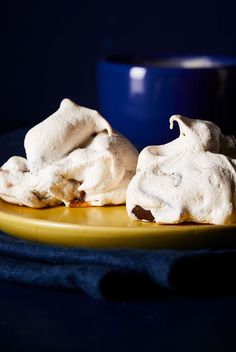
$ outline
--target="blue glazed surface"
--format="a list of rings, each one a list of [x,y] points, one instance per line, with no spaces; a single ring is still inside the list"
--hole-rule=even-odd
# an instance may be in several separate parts
[[[222,129],[224,133],[236,133],[236,108],[235,104],[236,92],[236,58],[228,57],[203,57],[199,58],[213,61],[211,67],[207,66],[190,68],[182,67],[178,64],[172,65],[167,61],[166,65],[155,64],[153,60],[145,61],[137,60],[133,62],[128,60],[116,59],[101,60],[97,67],[99,110],[111,123],[114,127],[125,135],[140,148],[150,145],[166,143],[179,135],[176,125],[173,131],[169,129],[169,117],[174,114],[182,114],[189,117],[210,120],[216,122]],[[187,59],[196,59],[199,57],[188,56],[174,59],[181,60]]]

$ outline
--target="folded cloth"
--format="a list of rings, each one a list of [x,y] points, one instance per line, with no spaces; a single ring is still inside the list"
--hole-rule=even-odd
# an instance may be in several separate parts
[[[96,298],[103,297],[117,298],[125,296],[134,298],[146,295],[151,295],[163,292],[202,293],[210,292],[223,293],[236,292],[236,278],[235,274],[236,262],[236,249],[228,249],[174,250],[161,249],[149,250],[126,249],[98,250],[52,246],[35,243],[15,238],[0,232],[0,279],[9,280],[24,283],[55,288],[63,287],[81,289],[89,295]],[[24,130],[19,130],[0,137],[1,149],[3,153],[0,157],[1,164],[10,156],[22,150]]]
[[[98,250],[58,247],[38,244],[14,238],[0,232],[0,279],[2,279],[55,288],[63,287],[81,289],[94,298],[109,297],[114,298],[122,296],[129,296],[138,297],[143,294],[151,295],[165,289],[171,292],[198,293],[235,291],[236,287],[235,271],[236,263],[236,250],[173,250]]]

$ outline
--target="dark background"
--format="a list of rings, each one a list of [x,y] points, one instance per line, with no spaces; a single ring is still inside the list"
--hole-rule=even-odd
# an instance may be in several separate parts
[[[236,32],[235,9],[234,1],[212,0],[147,1],[77,1],[73,0],[45,1],[19,1],[13,0],[1,5],[1,100],[0,104],[1,132],[10,129],[40,121],[56,110],[62,98],[67,97],[74,99],[77,103],[93,108],[97,108],[96,89],[96,63],[99,58],[112,54],[134,54],[138,55],[161,54],[209,54],[236,55]]]

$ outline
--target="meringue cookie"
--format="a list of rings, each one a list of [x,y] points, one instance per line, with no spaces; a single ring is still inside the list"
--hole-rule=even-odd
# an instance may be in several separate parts
[[[138,152],[134,147],[124,136],[113,130],[109,123],[96,111],[76,105],[68,99],[64,99],[58,111],[42,122],[31,129],[26,135],[24,143],[27,159],[15,156],[10,158],[0,169],[0,198],[12,203],[38,208],[49,206],[55,206],[63,203],[68,206],[83,206],[88,205],[101,206],[107,204],[121,204],[126,202],[126,190],[129,182],[135,172],[138,156]]]
[[[97,111],[82,107],[77,105],[68,99],[63,99],[58,110],[53,114],[43,121],[28,131],[25,137],[24,145],[28,162],[32,171],[36,171],[45,166],[59,160],[77,147],[82,147],[89,139],[94,134],[106,130],[110,137],[113,133],[110,125]]]
[[[229,224],[236,221],[235,209],[236,205],[236,142],[234,136],[224,136],[217,125],[211,122],[191,119],[178,115],[173,115],[170,119],[171,129],[175,120],[178,124],[180,129],[180,136],[170,143],[159,146],[148,146],[139,155],[136,174],[131,181],[127,190],[127,210],[130,218],[154,222],[161,224],[168,224],[186,222],[191,222],[215,224]]]

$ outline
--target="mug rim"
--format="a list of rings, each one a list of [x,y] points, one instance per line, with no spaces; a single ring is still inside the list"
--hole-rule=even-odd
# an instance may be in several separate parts
[[[173,55],[167,54],[169,55],[143,56],[121,55],[109,55],[100,59],[99,63],[103,64],[116,66],[123,67],[143,67],[147,69],[162,70],[216,70],[224,68],[230,69],[231,68],[236,68],[236,57],[232,56],[215,55],[193,54]],[[193,65],[186,64],[188,61],[193,63]],[[200,60],[198,66],[196,60]]]

